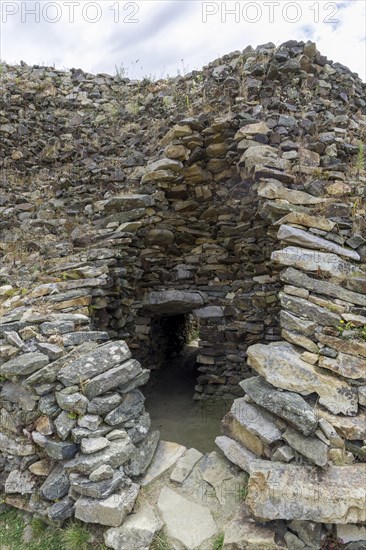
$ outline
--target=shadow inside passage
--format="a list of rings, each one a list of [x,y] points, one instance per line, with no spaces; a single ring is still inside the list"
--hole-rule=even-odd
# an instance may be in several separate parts
[[[230,408],[232,401],[224,400],[206,401],[197,401],[193,400],[194,390],[197,380],[197,365],[196,360],[198,352],[197,340],[184,346],[178,355],[169,354],[160,369],[152,371],[150,380],[143,390],[146,397],[146,409],[150,414],[153,427],[160,430],[161,439],[178,443],[188,448],[193,447],[204,453],[215,450],[215,437],[221,434],[220,423],[223,416]]]

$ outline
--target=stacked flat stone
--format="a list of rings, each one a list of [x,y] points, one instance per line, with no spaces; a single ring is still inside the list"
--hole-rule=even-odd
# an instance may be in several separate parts
[[[223,421],[223,434],[216,441],[227,457],[250,474],[247,503],[254,517],[262,521],[282,518],[292,521],[289,528],[303,540],[303,529],[307,522],[335,524],[337,537],[347,542],[361,540],[364,536],[366,484],[366,412],[365,391],[366,373],[365,310],[366,302],[365,225],[363,220],[351,222],[347,215],[326,217],[319,214],[320,205],[329,209],[334,209],[334,198],[304,193],[300,195],[275,180],[260,183],[259,196],[269,199],[264,208],[275,212],[276,204],[286,196],[288,213],[274,223],[281,249],[273,252],[272,258],[282,269],[280,276],[283,287],[279,294],[281,309],[279,320],[283,340],[268,345],[256,344],[248,348],[248,362],[256,376],[240,382],[246,396],[236,400]],[[357,194],[357,184],[337,182],[338,194],[350,191]],[[321,527],[312,538],[314,548],[321,544]],[[300,212],[294,205],[302,205]]]
[[[150,418],[144,407],[144,396],[138,388],[147,382],[149,375],[132,356],[124,340],[109,342],[107,333],[90,330],[90,319],[85,315],[73,313],[36,314],[30,315],[28,311],[18,311],[17,320],[10,316],[3,318],[0,373],[2,382],[0,395],[1,417],[0,446],[3,466],[1,475],[7,503],[60,522],[74,515],[84,521],[118,527],[132,508],[139,491],[139,485],[131,480],[139,477],[149,465],[158,442],[158,432],[150,430]]]

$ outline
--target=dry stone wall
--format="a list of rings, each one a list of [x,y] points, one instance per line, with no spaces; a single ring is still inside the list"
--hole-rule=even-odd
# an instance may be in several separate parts
[[[195,390],[197,399],[238,397],[223,422],[223,434],[216,443],[229,461],[250,474],[246,506],[258,522],[288,520],[285,538],[279,524],[267,524],[282,535],[280,544],[269,533],[271,548],[319,548],[327,532],[354,542],[364,524],[365,448],[365,402],[366,253],[364,144],[365,138],[365,85],[350,70],[319,55],[314,44],[290,41],[277,48],[269,44],[234,53],[176,81],[143,82],[40,67],[5,67],[0,132],[3,141],[0,206],[1,217],[1,323],[0,327],[1,487],[7,503],[60,522],[73,515],[85,521],[119,527],[135,505],[140,479],[154,457],[159,435],[151,429],[140,387],[147,383],[151,369],[160,368],[166,323],[174,316],[178,326],[188,314],[199,322],[199,375]],[[250,529],[241,528],[235,543],[258,549],[259,542],[248,543]],[[234,519],[225,532],[226,540],[232,540]]]

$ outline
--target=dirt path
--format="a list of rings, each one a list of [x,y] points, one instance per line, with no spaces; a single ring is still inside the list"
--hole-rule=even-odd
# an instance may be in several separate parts
[[[151,380],[144,390],[146,398],[146,410],[150,413],[153,427],[160,430],[162,440],[171,441],[182,444],[188,448],[193,447],[204,453],[215,450],[214,440],[216,436],[221,434],[220,422],[224,414],[230,407],[231,403],[227,401],[206,402],[192,400],[197,374],[195,367],[196,363],[197,347],[192,345],[186,347],[180,356],[172,361],[159,371],[152,371]]]

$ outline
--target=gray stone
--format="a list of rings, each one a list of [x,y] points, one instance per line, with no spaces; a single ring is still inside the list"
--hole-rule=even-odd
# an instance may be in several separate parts
[[[123,472],[116,471],[111,478],[95,482],[89,479],[80,477],[71,481],[71,486],[74,491],[80,495],[96,499],[104,499],[109,497],[113,493],[117,492],[122,483],[126,483],[127,479]]]
[[[47,509],[47,514],[50,520],[54,522],[58,522],[62,523],[74,515],[74,501],[68,497],[65,498],[54,504]]]
[[[312,336],[314,333],[318,325],[315,321],[310,321],[302,317],[299,317],[285,310],[280,310],[280,326],[284,329],[300,333],[306,336]]]
[[[332,252],[341,256],[354,260],[359,261],[360,257],[358,253],[353,250],[350,250],[340,246],[333,242],[315,235],[311,233],[295,227],[287,225],[281,225],[277,235],[278,239],[290,244],[293,244],[304,247],[328,252]]]
[[[146,236],[146,244],[150,246],[157,245],[163,247],[167,247],[174,242],[174,234],[172,231],[165,229],[160,229],[156,228],[149,231]]]
[[[225,516],[232,517],[235,513],[237,509],[241,494],[245,494],[248,478],[247,474],[242,471],[238,468],[233,467],[227,459],[220,453],[215,451],[206,454],[200,463],[199,467],[203,480],[208,483],[213,487],[217,499]],[[198,489],[198,495],[202,491]]]
[[[223,550],[279,550],[283,547],[275,542],[277,533],[277,526],[269,524],[262,525],[253,521],[244,505],[239,506],[233,519],[224,526],[224,539]]]
[[[28,470],[23,472],[17,469],[15,469],[8,475],[5,481],[4,490],[5,493],[11,493],[30,494],[34,492],[36,484],[36,480]]]
[[[138,443],[144,440],[148,433],[151,426],[151,421],[149,413],[146,412],[137,418],[128,421],[122,424],[125,428],[133,443]]]
[[[307,547],[311,548],[312,550],[316,550],[321,547],[321,543],[323,536],[323,526],[318,523],[307,521],[294,520],[289,524],[289,528],[297,534],[300,539],[305,543]]]
[[[117,195],[112,197],[105,202],[104,208],[107,213],[116,212],[121,212],[128,211],[132,209],[141,208],[146,208],[154,205],[155,203],[154,199],[151,195],[135,194],[129,195]]]
[[[346,544],[353,542],[361,542],[366,543],[366,525],[360,525],[352,524],[344,525],[340,524],[336,526],[336,534],[338,539],[342,540],[343,543]],[[359,550],[363,550],[361,546],[358,546]]]
[[[34,373],[26,379],[25,384],[32,386],[38,384],[52,383],[56,381],[58,371],[66,364],[73,361],[83,355],[91,352],[97,348],[97,344],[93,342],[88,342],[76,348],[69,353],[65,355],[57,360],[47,365],[38,371]]]
[[[69,332],[73,332],[75,328],[75,324],[71,321],[64,321],[66,322],[58,321],[54,322],[45,322],[40,325],[40,329],[41,333],[47,336],[51,335],[68,333]]]
[[[281,272],[280,276],[281,280],[287,283],[294,284],[298,286],[303,287],[311,291],[333,297],[356,304],[366,306],[366,296],[361,293],[353,292],[344,288],[338,284],[334,284],[326,281],[313,278],[293,268],[290,267]]]
[[[54,441],[36,432],[32,432],[32,437],[35,443],[43,448],[49,457],[58,460],[65,460],[72,459],[77,453],[79,449],[78,445],[74,444],[74,443]]]
[[[115,426],[138,416],[143,412],[145,399],[142,393],[138,390],[134,390],[126,394],[122,397],[122,401],[120,405],[105,416],[105,422],[111,426]]]
[[[55,395],[57,402],[61,409],[69,412],[73,412],[79,414],[85,414],[88,404],[88,399],[82,394],[78,392],[70,394],[66,394],[62,392],[56,392]]]
[[[114,474],[114,470],[108,465],[102,465],[91,473],[88,478],[92,481],[97,482],[112,478]]]
[[[327,357],[319,357],[319,367],[331,370],[331,371],[336,373],[343,377],[356,380],[359,379],[365,379],[366,375],[366,362],[365,358],[361,357],[356,357],[339,352],[336,359],[331,359]]]
[[[126,393],[146,384],[149,380],[151,371],[148,369],[143,369],[142,372],[130,381],[120,385],[117,388],[118,392],[122,393]]]
[[[42,396],[39,401],[38,403],[38,407],[39,411],[48,416],[52,416],[58,412],[60,412],[60,409],[57,403],[54,393],[49,393],[47,394]]]
[[[215,438],[215,443],[224,454],[228,460],[239,467],[246,472],[250,474],[253,467],[256,463],[262,461],[259,459],[249,450],[242,445],[230,438],[226,436],[219,436]]]
[[[318,371],[315,367],[300,359],[300,355],[294,346],[286,342],[278,341],[268,345],[256,344],[249,347],[247,351],[249,365],[253,368],[270,383],[278,388],[291,391],[295,391],[303,395],[309,395],[316,392],[319,396],[319,403],[335,414],[354,415],[357,411],[357,391],[344,381],[330,375],[326,375]]]
[[[0,395],[1,399],[19,405],[19,407],[26,411],[32,411],[35,409],[38,399],[39,399],[35,393],[31,388],[27,388],[20,384],[16,384],[8,381],[2,381],[2,387],[0,390]]]
[[[310,339],[303,335],[295,332],[289,331],[285,329],[281,329],[281,337],[285,340],[297,346],[299,346],[305,349],[311,353],[308,355],[315,355],[315,362],[317,362],[319,350],[318,346]],[[301,358],[304,358],[302,354]]]
[[[254,404],[247,403],[243,397],[235,400],[231,408],[230,413],[238,423],[251,433],[259,437],[265,444],[271,444],[281,439],[281,432],[275,424],[271,415],[261,408]]]
[[[68,334],[64,334],[62,337],[62,340],[65,347],[77,346],[83,343],[92,341],[95,342],[101,342],[108,341],[109,337],[107,332],[95,331],[90,331],[84,332],[79,331],[75,332],[72,332]]]
[[[59,416],[55,419],[54,424],[58,435],[62,440],[66,440],[70,434],[72,429],[76,426],[76,421],[68,411],[62,411]]]
[[[160,433],[156,430],[154,430],[149,433],[144,441],[136,446],[137,450],[135,454],[129,462],[124,466],[124,470],[127,475],[131,477],[137,477],[145,473],[152,460],[156,450],[159,440]]]
[[[70,485],[69,479],[64,468],[61,464],[58,464],[52,471],[43,484],[39,490],[42,497],[48,500],[52,501],[63,498],[68,493]]]
[[[332,312],[327,309],[320,306],[307,300],[286,294],[282,292],[279,292],[279,296],[282,307],[297,315],[299,315],[311,321],[317,322],[322,325],[329,326],[338,327],[340,323],[340,315]]]
[[[41,353],[36,352],[32,352],[17,356],[17,357],[7,362],[0,366],[0,375],[5,376],[13,376],[11,375],[23,376],[31,374],[40,369],[49,363],[49,359],[48,356]]]
[[[277,262],[281,265],[285,266],[289,266],[307,271],[319,273],[342,280],[361,274],[362,272],[359,267],[354,266],[348,262],[341,259],[336,254],[321,252],[293,246],[288,246],[282,250],[274,251],[271,256],[272,261]]]
[[[274,461],[278,461],[287,463],[290,462],[295,458],[295,454],[293,450],[290,446],[286,445],[282,445],[284,446],[279,447],[273,454],[271,459]]]
[[[7,331],[9,332],[4,332],[4,336],[6,341],[11,345],[17,347],[15,348],[23,349],[25,345],[25,344],[16,331]]]
[[[253,377],[241,382],[240,385],[248,396],[259,405],[285,420],[295,427],[306,436],[312,435],[318,426],[318,419],[315,410],[297,393],[285,391],[280,391],[260,377]]]
[[[63,349],[60,347],[56,345],[47,343],[38,343],[37,346],[40,351],[41,352],[49,357],[50,360],[53,361],[57,359],[63,355]]]
[[[97,430],[102,421],[101,417],[97,415],[85,415],[78,418],[78,425],[80,428],[84,428],[93,432]]]
[[[101,424],[98,428],[92,431],[88,429],[84,428],[77,427],[72,429],[72,439],[77,443],[81,443],[82,439],[87,438],[93,438],[107,436],[111,431],[111,427],[105,424]]]
[[[252,515],[260,521],[269,521],[279,519],[312,521],[318,523],[332,523],[336,524],[363,523],[366,519],[366,509],[364,505],[366,496],[366,486],[364,482],[366,473],[366,464],[354,464],[350,466],[332,466],[320,472],[316,466],[306,468],[299,465],[265,461],[261,461],[251,470],[246,501]]]
[[[143,478],[139,482],[142,486],[146,486],[153,482],[166,472],[170,468],[174,465],[187,449],[183,446],[175,443],[159,441],[154,457]]]
[[[328,447],[316,437],[305,437],[294,429],[289,427],[284,433],[283,437],[288,444],[294,449],[310,460],[310,461],[319,466],[323,467],[327,464],[328,458]]]
[[[159,314],[169,314],[174,315],[187,313],[199,307],[203,306],[204,301],[200,293],[195,292],[172,290],[166,291],[158,291],[150,292],[145,298],[144,303],[144,307],[149,310]]]
[[[293,550],[302,550],[305,548],[305,544],[295,535],[289,531],[287,531],[284,536],[284,539],[287,545],[287,547],[292,549]]]
[[[194,316],[200,319],[219,318],[224,316],[224,311],[223,307],[219,306],[208,306],[201,308],[197,309],[193,311]]]
[[[163,487],[160,493],[158,501],[158,507],[166,527],[168,537],[174,542],[179,543],[189,550],[197,549],[202,543],[215,535],[219,531],[209,509],[183,497],[167,487]]]
[[[170,476],[170,480],[181,484],[188,477],[191,472],[193,468],[203,456],[203,454],[194,448],[190,448],[178,459],[175,467]]]
[[[99,451],[103,449],[104,449],[110,445],[110,442],[104,437],[98,437],[94,438],[86,438],[81,440],[81,452],[85,454],[91,454]]]
[[[106,499],[102,500],[98,500],[87,497],[80,497],[75,504],[75,517],[83,522],[100,524],[113,527],[117,527],[121,525],[126,517],[132,510],[139,491],[139,486],[133,483],[130,487],[121,489],[116,493],[111,495]]]
[[[153,508],[148,502],[144,502],[140,508],[134,513],[128,516],[121,527],[117,528],[112,528],[106,531],[104,538],[106,546],[115,550],[146,550],[150,548],[155,534],[163,528],[163,523],[157,516]]]
[[[284,199],[292,204],[307,205],[318,204],[324,202],[324,199],[319,198],[304,192],[295,190],[289,189],[285,187],[278,181],[274,179],[269,179],[265,181],[260,183],[258,188],[258,192],[259,196],[271,199]]]
[[[99,346],[95,351],[83,356],[60,369],[56,377],[66,386],[78,384],[105,372],[117,365],[125,361],[131,357],[130,351],[127,345],[124,341],[116,341]]]
[[[120,404],[122,400],[121,396],[117,392],[112,394],[107,394],[100,397],[94,398],[88,405],[87,410],[89,414],[104,415],[109,412]]]
[[[79,454],[76,458],[64,464],[67,471],[90,475],[96,469],[103,465],[108,465],[113,468],[117,468],[124,464],[129,459],[133,456],[136,451],[136,447],[132,443],[130,439],[127,435],[124,439],[119,439],[110,443],[110,446],[102,450],[89,455]]]
[[[85,383],[85,394],[90,400],[115,388],[132,380],[142,372],[140,363],[134,359],[130,359],[121,365],[110,369],[110,370],[99,375]]]

